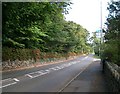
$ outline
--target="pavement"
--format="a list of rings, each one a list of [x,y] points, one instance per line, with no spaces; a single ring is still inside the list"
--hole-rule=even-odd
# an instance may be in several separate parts
[[[102,72],[102,66],[100,65],[100,61],[95,61],[92,63],[82,72],[70,83],[62,90],[60,91],[63,92],[108,92],[108,91],[104,75]]]

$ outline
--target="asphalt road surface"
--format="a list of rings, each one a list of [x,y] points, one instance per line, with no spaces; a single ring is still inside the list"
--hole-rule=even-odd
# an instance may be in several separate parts
[[[35,68],[28,69],[24,70],[20,70],[9,72],[4,72],[2,76],[2,81],[0,81],[2,84],[2,86],[0,87],[2,90],[2,92],[57,92],[64,88],[75,76],[81,73],[82,73],[82,71],[86,70],[86,69],[94,60],[93,55],[89,54],[91,55],[83,56],[81,56],[79,57],[69,61],[56,64],[48,65]]]

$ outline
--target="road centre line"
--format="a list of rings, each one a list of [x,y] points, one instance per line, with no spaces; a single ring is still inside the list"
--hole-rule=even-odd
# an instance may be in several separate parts
[[[25,76],[27,76],[31,78],[32,78],[34,77],[29,74],[25,74]]]
[[[29,73],[24,75],[25,76],[29,77],[31,79],[44,75],[49,73],[53,70],[56,70],[54,71],[59,70],[65,68],[77,63],[78,62],[74,61],[66,64],[63,64],[59,66],[55,66],[55,67],[44,70],[41,70]],[[10,78],[6,79],[0,81],[2,82],[7,81],[13,81],[11,80],[16,81],[9,84],[5,85],[1,87],[0,88],[6,87],[12,85],[13,85],[20,81],[21,80],[19,80],[16,78]]]
[[[61,69],[58,65],[56,68]]]
[[[49,70],[53,69],[51,70],[57,70],[54,68],[55,67],[51,68],[49,68]]]
[[[38,71],[36,72],[38,73],[42,73],[44,72]]]
[[[9,80],[7,81],[12,80],[12,78],[8,78],[0,81],[2,82],[6,81]]]
[[[84,60],[88,58],[88,56],[87,56],[82,59],[83,60]]]
[[[35,78],[49,73],[51,69],[54,70],[59,70],[63,68],[67,66],[67,67],[73,64],[67,63],[69,64],[64,64],[64,67],[63,67],[61,64],[62,68],[58,66],[51,68],[50,68],[46,70],[42,70],[43,72],[43,73],[40,71],[34,72],[30,74],[38,73],[41,72],[39,73],[41,74],[33,76],[30,78]],[[32,76],[30,75],[29,75],[27,76]],[[45,71],[47,72],[44,72]]]
[[[61,65],[60,68],[63,69],[65,67]]]
[[[31,79],[38,77],[42,75],[45,75],[43,74],[45,73],[33,76],[32,77]]]
[[[100,61],[100,59],[93,59],[93,61]]]
[[[17,83],[18,82],[20,81],[16,78],[13,78],[13,81],[14,79]]]
[[[48,69],[43,71],[50,72],[50,70]]]
[[[46,70],[42,70],[35,72],[33,72],[25,75],[29,76],[27,77],[33,78],[43,75],[49,73],[51,69],[54,70],[59,70],[67,66],[67,67],[73,64],[67,63],[69,64],[64,64],[64,66],[60,65],[62,66],[62,68],[58,66],[51,68],[50,68]],[[31,74],[35,74],[36,73],[40,73],[40,74],[33,76],[29,75]],[[41,73],[41,71],[42,71],[42,72]]]
[[[39,74],[31,77],[31,79],[44,75],[49,73],[50,72],[45,72],[40,74]]]
[[[17,83],[18,82],[14,82],[9,84],[8,84],[0,87],[1,88],[9,86]]]

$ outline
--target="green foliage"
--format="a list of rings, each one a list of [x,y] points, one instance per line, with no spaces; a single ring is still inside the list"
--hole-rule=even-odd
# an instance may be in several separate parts
[[[9,59],[8,57],[13,60],[17,58],[20,59],[28,59],[34,57],[35,59],[36,55],[35,56],[34,51],[32,52],[34,56],[31,56],[31,50],[29,51],[26,49],[40,49],[41,52],[58,54],[58,57],[63,55],[64,57],[63,53],[67,55],[67,53],[71,52],[74,53],[86,53],[90,52],[90,46],[87,42],[87,38],[89,34],[87,30],[80,25],[75,23],[71,21],[65,21],[64,16],[64,14],[67,14],[70,7],[69,7],[71,3],[69,2],[23,2],[3,2],[2,7],[3,11],[2,15],[3,19],[3,29],[2,42],[3,48],[7,47],[16,48],[15,53],[12,52],[13,49],[9,49],[11,50],[7,53],[5,49],[3,50],[4,58]],[[24,49],[21,52],[17,49]],[[16,50],[19,54],[17,56]],[[10,55],[13,53],[15,55]],[[23,56],[21,55],[25,55],[25,57]]]
[[[97,38],[96,33],[97,32],[94,32],[92,37],[91,38],[91,39],[93,43],[92,43],[94,50],[95,55],[101,56],[100,55],[100,38]]]
[[[31,49],[22,49],[8,48],[3,48],[2,51],[2,61],[10,60],[13,61],[17,59],[20,60],[26,60],[34,58],[33,55],[34,57],[34,52],[33,54]]]
[[[8,47],[2,49],[2,61],[9,61],[7,60],[13,61],[19,59],[17,60],[23,61],[31,59],[29,60],[33,59],[36,63],[36,61],[48,60],[52,60],[53,59],[54,60],[62,58],[67,58],[71,56],[75,56],[78,54],[74,53],[69,53],[65,54],[67,53],[63,53],[51,52],[53,53],[49,52],[40,52],[40,50],[38,49],[19,49],[21,48],[17,49],[13,48],[6,48]]]
[[[120,1],[112,1],[109,5],[108,9],[109,11],[109,15],[107,19],[107,23],[106,23],[108,27],[108,28],[105,32],[105,39],[106,41],[104,45],[105,45],[104,47],[103,54],[103,58],[106,58],[107,57],[109,61],[113,62],[119,65],[120,65]]]
[[[42,48],[42,46],[40,44],[44,42],[44,38],[48,37],[47,34],[50,30],[59,31],[60,31],[60,28],[61,20],[63,20],[63,15],[62,13],[64,9],[64,4],[66,5],[66,3],[57,3],[42,2],[38,3],[28,2],[24,3],[20,2],[15,3],[13,2],[4,2],[2,7],[3,11],[2,15],[3,19],[3,46],[11,47],[22,48],[38,48],[38,47]],[[50,28],[53,27],[55,28]]]

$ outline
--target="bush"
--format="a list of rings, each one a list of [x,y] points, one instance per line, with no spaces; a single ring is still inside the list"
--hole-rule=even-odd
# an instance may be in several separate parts
[[[25,61],[30,59],[34,59],[36,61],[34,62],[38,61],[42,60],[40,61],[44,60],[42,61],[47,60],[51,60],[49,61],[53,60],[57,60],[61,58],[67,58],[71,56],[75,56],[79,54],[77,53],[70,52],[68,53],[61,53],[53,52],[55,53],[47,52],[40,52],[40,50],[38,49],[19,49],[21,48],[17,49],[13,48],[9,48],[5,47],[7,48],[4,47],[2,50],[2,61],[9,61],[7,60],[13,61],[17,60],[17,59],[21,61]]]
[[[33,58],[36,59],[38,58],[39,53],[35,52],[37,51],[33,49],[22,49],[8,48],[3,48],[2,51],[2,61],[7,61],[8,60],[13,61],[17,59],[21,61],[24,60],[28,60]]]
[[[120,50],[118,47],[118,45],[115,41],[113,44],[113,42],[109,44],[105,44],[104,49],[102,53],[102,59],[107,59],[107,61],[115,63],[119,65],[120,65],[120,52],[119,54]]]

